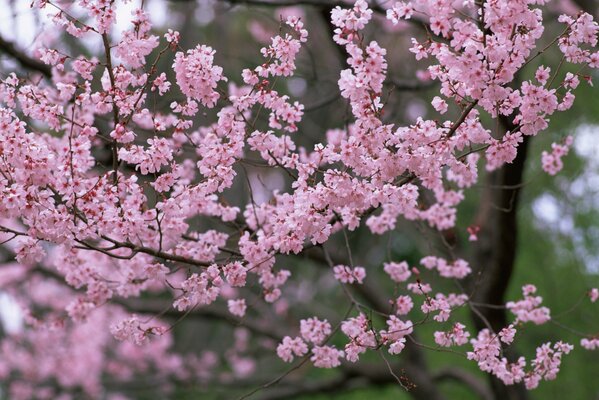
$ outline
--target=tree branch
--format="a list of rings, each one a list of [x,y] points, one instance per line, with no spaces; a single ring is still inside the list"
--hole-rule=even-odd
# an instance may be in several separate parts
[[[483,400],[493,400],[494,398],[492,391],[479,379],[472,374],[464,370],[455,368],[448,368],[436,372],[433,376],[434,381],[438,382],[446,380],[454,380],[460,382],[470,389]]]
[[[519,146],[517,155],[514,161],[487,175],[487,187],[482,195],[475,223],[481,227],[472,258],[475,272],[469,282],[473,302],[499,306],[505,304],[505,294],[513,275],[517,250],[517,216],[521,190],[530,138],[524,135],[524,140]],[[478,330],[491,327],[496,333],[508,324],[505,308],[497,307],[487,307],[473,310],[472,317]],[[506,386],[496,378],[491,377],[492,388],[496,398],[507,399],[524,399],[528,397],[523,385]],[[515,127],[508,117],[501,117],[500,121],[506,130],[513,131]],[[514,356],[507,348],[506,354],[510,360]]]
[[[257,398],[257,400],[285,400],[307,395],[314,394],[339,393],[341,391],[349,389],[355,381],[351,376],[345,374],[334,378],[314,382],[305,380],[293,386],[273,389],[269,392]]]
[[[188,313],[179,311],[173,308],[171,303],[156,299],[137,299],[133,298],[124,300],[114,300],[114,303],[119,304],[131,312],[155,315],[159,317],[165,317],[180,318],[184,316],[196,317],[225,322],[233,326],[244,327],[257,334],[270,338],[279,342],[284,337],[284,333],[279,331],[270,325],[258,320],[252,319],[248,317],[238,318],[224,310],[214,306],[206,307],[199,307]]]
[[[5,54],[17,61],[21,66],[29,70],[41,73],[46,77],[51,77],[51,68],[47,65],[40,61],[29,56],[24,52],[18,49],[15,44],[7,40],[0,36],[0,52]]]
[[[599,5],[597,1],[595,0],[574,0],[572,1],[585,12],[586,12],[596,17],[599,6]]]

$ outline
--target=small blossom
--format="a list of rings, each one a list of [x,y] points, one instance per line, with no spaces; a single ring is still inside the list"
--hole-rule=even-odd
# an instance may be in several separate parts
[[[277,348],[277,354],[283,361],[288,362],[292,362],[295,356],[300,357],[304,355],[308,352],[308,347],[302,339],[298,337],[292,338],[286,335],[283,339],[282,343],[279,344]]]
[[[438,96],[435,96],[432,101],[432,104],[435,110],[439,112],[440,114],[444,114],[447,112],[448,108],[448,104],[443,99]]]
[[[592,288],[589,292],[589,297],[591,302],[594,303],[599,299],[599,289],[597,288]]]
[[[364,267],[359,267],[351,268],[347,266],[341,265],[333,267],[335,278],[342,283],[351,284],[355,283],[362,284],[366,274]]]
[[[247,307],[246,304],[245,299],[238,299],[234,300],[228,300],[228,309],[230,313],[240,318],[244,316],[246,312]]]
[[[341,365],[340,358],[344,356],[344,352],[335,348],[334,346],[315,346],[312,350],[313,354],[310,359],[313,363],[315,367],[320,368],[333,368]]]

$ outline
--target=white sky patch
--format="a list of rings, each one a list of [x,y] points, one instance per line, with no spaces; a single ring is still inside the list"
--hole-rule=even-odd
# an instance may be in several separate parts
[[[575,134],[574,148],[579,155],[586,158],[590,165],[588,166],[599,167],[599,158],[597,157],[599,154],[599,125],[590,125],[586,124],[578,127]]]
[[[166,2],[162,0],[154,0],[147,3],[146,10],[149,14],[152,22],[155,28],[160,28],[164,30],[168,27],[166,25],[169,20],[168,9]]]
[[[0,0],[0,34],[6,39],[12,41],[16,40],[24,47],[28,47],[34,42],[36,35],[39,31],[36,27],[36,23],[33,11],[30,7],[30,1],[19,0],[14,2],[14,7],[11,7],[8,0]]]
[[[214,0],[203,0],[198,3],[198,7],[196,8],[195,17],[195,21],[201,26],[207,25],[213,21],[215,17]]]
[[[0,293],[0,321],[4,330],[9,334],[15,334],[21,332],[23,325],[23,314],[20,306],[16,303],[12,297],[5,293]]]
[[[542,220],[548,224],[552,225],[558,222],[560,217],[560,207],[558,203],[556,198],[550,194],[544,193],[535,200],[532,205],[533,211],[536,217]]]

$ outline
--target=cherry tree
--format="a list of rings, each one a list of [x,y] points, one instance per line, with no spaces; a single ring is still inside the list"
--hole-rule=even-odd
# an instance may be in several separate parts
[[[286,8],[253,65],[247,64],[234,76],[218,61],[218,49],[204,43],[185,45],[185,32],[155,30],[143,0],[34,0],[30,6],[50,22],[55,37],[27,52],[0,38],[0,49],[22,67],[2,77],[0,85],[0,241],[4,258],[0,270],[0,288],[19,308],[24,326],[1,337],[0,380],[11,399],[127,398],[128,384],[152,381],[163,397],[182,386],[235,385],[243,398],[281,398],[345,390],[360,385],[393,384],[419,400],[445,398],[436,382],[454,379],[482,398],[525,399],[528,391],[558,377],[562,362],[570,352],[599,349],[597,332],[579,332],[578,342],[570,343],[553,337],[541,338],[530,356],[521,355],[514,346],[533,326],[553,323],[552,315],[534,281],[523,285],[520,298],[505,298],[515,265],[518,205],[529,143],[575,102],[577,86],[591,84],[590,71],[599,67],[598,26],[590,13],[575,9],[572,15],[547,12],[546,0],[420,0],[391,2],[243,1],[263,6],[319,6],[327,29],[312,29],[301,8]],[[300,64],[313,55],[311,43],[326,40],[342,58],[342,70],[321,71],[335,75],[334,97],[313,106],[300,103],[283,85],[301,75]],[[230,327],[217,346],[188,350],[176,339],[196,319]],[[436,114],[429,120],[418,114],[406,125],[397,116],[397,92],[433,89],[430,105]],[[425,242],[416,260],[370,254],[372,248],[381,249],[408,231]],[[574,139],[567,134],[533,161],[549,175],[559,175]],[[489,380],[462,369],[438,371],[426,358],[428,352],[442,352],[475,365]],[[389,76],[393,51],[413,59],[420,67],[411,81],[398,81]],[[458,209],[482,180],[488,186],[474,221],[458,219]],[[303,125],[307,113],[334,102],[339,110],[332,128]],[[389,37],[409,35],[401,46],[388,51],[375,38],[379,28]],[[135,6],[125,31],[118,32],[116,22],[120,7]],[[599,290],[591,287],[581,295],[581,307],[595,308]],[[335,369],[333,374],[311,379],[306,370]],[[558,54],[556,64],[542,64],[547,52]],[[561,32],[545,29],[548,23],[560,23]],[[306,135],[318,138],[307,146]],[[269,187],[268,179],[283,183]],[[66,39],[80,46],[65,46]]]

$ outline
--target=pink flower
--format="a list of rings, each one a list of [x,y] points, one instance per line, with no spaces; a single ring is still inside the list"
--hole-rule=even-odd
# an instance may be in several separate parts
[[[556,175],[563,167],[562,157],[568,154],[571,145],[573,141],[573,137],[569,136],[564,140],[564,145],[553,143],[552,146],[552,152],[550,153],[543,151],[542,156],[542,166],[544,171],[551,175]]]
[[[309,318],[300,320],[300,330],[302,338],[308,342],[315,343],[313,344],[317,345],[321,344],[332,332],[331,327],[327,320],[320,320],[316,318]]]
[[[40,241],[30,237],[25,237],[20,239],[19,243],[15,249],[16,253],[16,260],[20,263],[26,265],[32,265],[42,260],[46,254],[46,253],[42,247]]]
[[[333,346],[315,346],[312,350],[313,355],[310,359],[313,363],[315,367],[320,368],[333,368],[341,365],[340,357],[343,357],[344,353],[343,351],[337,349]]]
[[[151,90],[153,91],[157,89],[160,95],[164,95],[170,88],[171,84],[167,79],[167,77],[165,73],[161,73],[158,77],[155,78],[153,82],[152,88]]]
[[[198,45],[193,49],[189,50],[185,53],[181,52],[176,52],[173,68],[175,72],[177,83],[182,92],[189,97],[200,102],[200,103],[209,108],[214,107],[220,96],[216,89],[219,81],[226,81],[221,67],[213,65],[215,51],[211,47],[203,45]]]
[[[398,24],[401,19],[410,19],[413,14],[414,10],[411,2],[406,3],[406,2],[401,1],[394,3],[393,7],[387,10],[386,16],[394,25]]]
[[[411,321],[403,321],[392,314],[387,321],[388,329],[380,331],[380,336],[384,343],[389,345],[389,354],[399,354],[405,346],[405,337],[413,332],[413,325]]]
[[[460,323],[456,323],[450,331],[446,332],[438,332],[440,331],[434,333],[435,342],[440,346],[445,347],[449,347],[453,345],[460,346],[467,343],[470,335],[467,331],[464,330],[465,326]]]
[[[234,300],[228,300],[228,309],[230,313],[240,318],[244,316],[246,312],[247,307],[246,304],[245,299],[238,299]]]
[[[478,239],[478,232],[480,231],[480,227],[478,226],[469,226],[467,229],[469,236],[468,240],[471,241],[477,241]]]
[[[384,265],[384,271],[388,274],[391,279],[397,283],[405,282],[411,275],[408,263],[404,261],[399,263],[394,262],[386,263]]]
[[[246,270],[241,262],[234,262],[226,265],[223,269],[226,281],[232,286],[236,287],[240,287],[245,286],[247,273]]]
[[[599,298],[599,289],[597,288],[592,288],[589,292],[589,296],[590,300],[592,303],[596,302]]]
[[[395,302],[396,309],[396,313],[399,315],[405,315],[409,313],[409,312],[413,307],[413,302],[410,296],[404,295],[402,295],[397,298]]]
[[[93,78],[92,74],[99,62],[97,58],[93,57],[89,60],[81,56],[73,61],[71,65],[74,71],[81,75],[81,77],[87,80],[92,80]]]
[[[546,84],[550,76],[550,68],[548,67],[539,66],[535,74],[535,78],[536,78],[538,82],[544,85]]]
[[[513,324],[508,325],[510,326],[504,328],[499,332],[499,336],[502,342],[506,343],[507,344],[511,344],[513,341],[516,333],[516,329],[514,328]]]
[[[359,267],[351,268],[347,266],[341,265],[333,267],[335,278],[342,283],[351,284],[355,283],[362,284],[366,274],[364,267]]]
[[[132,315],[131,317],[111,327],[111,332],[116,339],[120,341],[126,340],[131,341],[138,345],[141,345],[147,342],[148,338],[147,339],[146,331],[141,328],[140,322],[136,315]]]
[[[115,127],[115,129],[110,133],[110,137],[121,143],[128,143],[132,142],[135,138],[135,134],[131,131],[127,130],[122,124],[120,124]]]
[[[172,29],[168,29],[167,33],[164,34],[165,39],[172,45],[170,46],[177,46],[179,42],[180,38],[180,33],[177,31],[173,31]]]
[[[432,104],[435,110],[442,114],[446,113],[448,109],[448,107],[447,103],[443,99],[436,95],[433,99],[431,104]]]
[[[550,314],[550,310],[546,307],[541,307],[542,297],[538,296],[532,296],[537,290],[535,286],[529,284],[522,287],[524,299],[516,302],[511,301],[506,303],[506,307],[517,317],[516,322],[532,322],[538,325],[544,324],[551,319]]]
[[[599,338],[582,338],[580,342],[581,346],[587,350],[594,350],[599,348]]]
[[[308,352],[308,348],[305,342],[299,337],[293,338],[286,336],[283,339],[282,343],[279,344],[277,348],[277,354],[283,361],[288,362],[292,362],[295,356],[300,357],[304,355]]]

